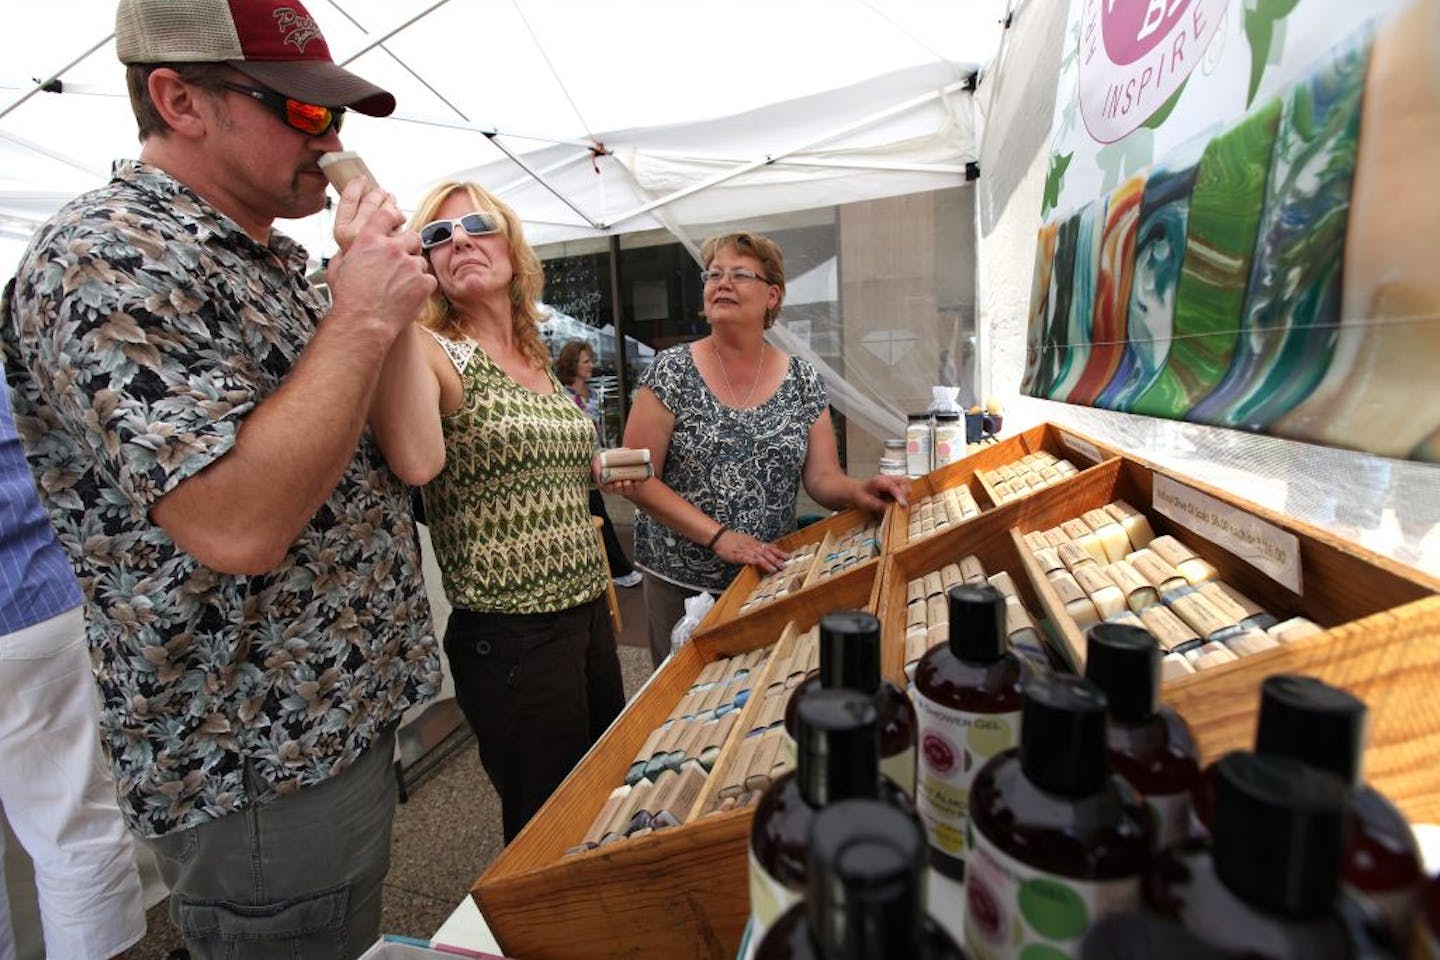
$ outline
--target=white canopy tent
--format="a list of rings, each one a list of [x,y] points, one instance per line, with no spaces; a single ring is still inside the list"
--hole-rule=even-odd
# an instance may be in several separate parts
[[[390,119],[352,118],[343,136],[407,209],[438,179],[474,176],[503,195],[525,218],[532,243],[652,229],[682,219],[698,222],[912,192],[964,182],[964,164],[977,158],[966,79],[996,51],[1006,0],[780,0],[739,0],[722,10],[660,0],[620,0],[602,5],[571,0],[312,0],[306,7],[321,25],[335,59],[395,93],[400,107]],[[137,152],[121,67],[112,52],[113,0],[57,0],[12,11],[0,44],[0,239],[0,255],[11,264],[31,230],[62,202],[108,178],[110,160]],[[324,216],[285,227],[319,257],[331,248]]]

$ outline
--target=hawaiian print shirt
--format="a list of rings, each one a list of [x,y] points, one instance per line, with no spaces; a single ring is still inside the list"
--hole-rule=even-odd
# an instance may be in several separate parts
[[[675,418],[663,469],[663,482],[705,514],[729,528],[769,543],[795,529],[798,492],[808,451],[809,429],[829,405],[825,385],[812,365],[792,355],[785,377],[772,397],[755,408],[735,409],[724,405],[709,389],[694,363],[691,344],[682,344],[661,351],[639,380]],[[635,565],[688,589],[722,592],[742,567],[726,563],[710,549],[680,536],[640,509],[635,522]]]
[[[367,433],[338,485],[274,571],[254,576],[218,574],[183,551],[147,515],[157,499],[231,450],[245,415],[279,387],[318,325],[326,308],[305,278],[305,251],[277,233],[265,247],[167,174],[138,162],[120,161],[110,184],[70,203],[38,232],[0,306],[0,337],[19,430],[53,526],[84,588],[88,638],[102,699],[102,741],[111,761],[123,811],[133,828],[150,837],[185,829],[329,778],[345,769],[410,706],[435,696],[442,672],[422,583],[417,538],[406,489],[389,471]],[[244,775],[247,764],[263,785],[255,794]]]

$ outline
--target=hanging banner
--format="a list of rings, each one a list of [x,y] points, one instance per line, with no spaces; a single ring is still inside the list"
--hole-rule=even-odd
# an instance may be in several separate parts
[[[1240,429],[1412,459],[1440,462],[1440,220],[1440,0],[1072,0],[1038,239],[1024,393],[1053,400]]]

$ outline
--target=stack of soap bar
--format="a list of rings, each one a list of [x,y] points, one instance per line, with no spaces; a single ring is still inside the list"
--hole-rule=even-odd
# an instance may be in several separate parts
[[[1003,571],[989,576],[976,556],[968,555],[953,563],[909,581],[907,591],[904,670],[911,680],[918,662],[929,649],[948,640],[949,630],[947,590],[958,584],[988,582],[1006,596],[1006,630],[1010,648],[1038,666],[1049,668],[1049,660],[1034,619],[1024,607],[1010,575]]]
[[[910,507],[907,532],[909,541],[921,539],[955,524],[979,515],[980,510],[968,486],[962,485],[940,491],[917,500]]]
[[[648,448],[635,449],[620,447],[602,450],[599,454],[600,468],[600,483],[607,483],[625,480],[645,480],[654,475]]]
[[[879,523],[861,523],[837,537],[833,545],[817,563],[816,579],[837,575],[880,554],[879,535]]]
[[[783,726],[785,710],[790,698],[802,682],[819,668],[818,626],[796,636],[789,658],[776,663],[771,671],[766,689],[756,694],[761,698],[738,742],[721,769],[714,771],[717,787],[707,806],[706,814],[720,813],[745,807],[754,802],[774,778],[794,767],[793,750]]]
[[[807,544],[796,549],[784,563],[780,570],[762,576],[749,596],[740,606],[740,611],[745,611],[799,591],[807,582],[819,550],[819,544]]]
[[[1155,536],[1147,518],[1125,501],[1117,501],[1051,528],[1023,533],[1023,541],[1080,631],[1100,620],[1143,627],[1153,634],[1165,652],[1161,668],[1166,679],[1209,668],[1278,646],[1321,629],[1306,621],[1277,624],[1277,618],[1231,586],[1217,580],[1215,568],[1173,535]]]
[[[989,487],[998,504],[1020,498],[1034,491],[1059,482],[1079,472],[1071,462],[1043,450],[1026,455],[1018,460],[987,471],[978,471],[981,477]]]
[[[624,783],[614,788],[579,844],[566,851],[569,855],[683,823],[697,800],[726,740],[730,735],[772,648],[766,647],[711,662],[704,667],[664,721],[649,734],[627,771]]]

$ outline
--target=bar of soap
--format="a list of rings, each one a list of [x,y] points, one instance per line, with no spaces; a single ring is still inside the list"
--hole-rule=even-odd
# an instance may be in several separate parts
[[[1145,626],[1167,652],[1183,653],[1200,645],[1200,638],[1190,627],[1168,608],[1159,603],[1140,612],[1139,615]]]
[[[1146,547],[1130,553],[1126,559],[1137,572],[1154,586],[1160,594],[1188,583],[1174,567]]]
[[[1138,550],[1147,547],[1155,537],[1147,517],[1123,500],[1118,500],[1104,506],[1105,511],[1118,521],[1125,532],[1133,548]]]
[[[1261,630],[1255,628],[1251,628],[1229,638],[1225,642],[1229,649],[1238,656],[1244,656],[1270,649],[1274,649],[1280,646],[1279,642]]]
[[[1108,562],[1123,559],[1132,548],[1127,535],[1121,526],[1103,509],[1097,508],[1086,512],[1082,518],[1090,527],[1105,549]]]
[[[1282,622],[1268,629],[1267,633],[1281,643],[1291,643],[1303,638],[1324,632],[1323,628],[1306,618],[1297,616]]]
[[[599,459],[601,467],[612,467],[633,466],[651,463],[650,449],[646,448],[632,448],[619,447],[606,449],[599,451]]]
[[[1057,571],[1064,571],[1068,569],[1059,556],[1057,549],[1047,547],[1035,552],[1034,556],[1043,573],[1047,575]]]
[[[653,476],[653,467],[648,462],[640,465],[610,466],[602,466],[599,475],[599,483],[604,484],[628,480],[645,480]]]
[[[1072,541],[1061,545],[1054,551],[1067,570],[1073,573],[1082,565],[1095,565],[1095,558],[1077,542]]]
[[[963,583],[965,579],[960,565],[950,563],[941,568],[940,574],[943,589],[947,591],[953,586]]]
[[[1161,670],[1162,682],[1195,673],[1195,669],[1184,656],[1174,653],[1166,653],[1161,661]]]
[[[982,583],[986,582],[986,574],[978,558],[972,555],[967,555],[960,560],[960,572],[966,584]]]
[[[1126,560],[1118,560],[1109,565],[1105,571],[1125,595],[1128,608],[1136,613],[1160,601],[1158,591]]]
[[[1220,665],[1238,660],[1237,655],[1222,643],[1213,642],[1204,646],[1201,653],[1195,658],[1193,665],[1198,672],[1206,670]]]

